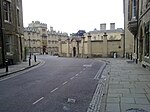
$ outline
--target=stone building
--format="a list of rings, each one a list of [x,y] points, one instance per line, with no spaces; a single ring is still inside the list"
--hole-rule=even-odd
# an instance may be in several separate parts
[[[125,34],[124,32],[125,36],[125,39],[124,37],[125,41],[125,54],[126,58],[132,58],[130,57],[132,56],[129,57],[129,55],[134,54],[134,52],[135,48],[133,44],[134,40],[134,35],[129,31],[128,26],[128,5],[129,1],[128,0],[124,0],[124,30]]]
[[[125,13],[125,18],[129,17],[127,21],[125,21],[125,25],[126,23],[129,30],[133,35],[133,38],[132,36],[130,37],[134,40],[133,43],[133,54],[134,52],[133,59],[137,62],[135,63],[140,63],[144,66],[150,66],[150,56],[149,58],[150,52],[150,0],[124,0],[124,6],[129,8],[125,8],[125,9],[127,13]],[[126,36],[126,33],[125,34]]]
[[[113,57],[115,54],[115,57],[123,57],[124,49],[123,44],[124,46],[124,30],[120,28],[116,29],[115,28],[115,23],[111,23],[110,28],[111,28],[110,30],[106,30],[106,24],[101,24],[100,27],[102,29],[98,30],[91,31],[87,33],[86,33],[82,36],[73,36],[64,41],[59,41],[59,54],[60,56],[75,57]]]
[[[23,45],[23,21],[22,4],[22,0],[0,0],[0,65],[3,66],[5,65],[5,60],[8,59],[9,64],[14,64],[23,60],[24,56],[23,53],[24,52]]]
[[[28,27],[24,28],[24,32],[25,46],[26,47],[28,52],[31,52],[31,54],[35,53],[42,54],[48,54],[53,55],[58,54],[58,41],[59,39],[64,40],[68,38],[68,34],[66,33],[59,32],[59,31],[57,32],[53,30],[53,27],[50,27],[50,31],[47,27],[47,24],[39,22],[40,21],[32,21],[34,22],[30,23]]]

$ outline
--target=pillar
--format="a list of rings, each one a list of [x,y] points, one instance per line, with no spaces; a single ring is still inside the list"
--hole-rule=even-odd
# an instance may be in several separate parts
[[[125,55],[125,34],[121,34],[121,44],[122,56],[124,59]]]
[[[67,57],[71,56],[70,55],[70,50],[69,41],[70,39],[68,37],[67,42]]]
[[[58,39],[59,43],[59,56],[63,55],[62,54],[62,46],[61,39]]]
[[[88,57],[91,57],[92,52],[91,47],[92,47],[91,44],[91,36],[89,32],[88,37]]]
[[[83,59],[84,53],[84,41],[85,37],[83,37],[85,36],[81,37],[81,56]]]
[[[103,57],[108,57],[108,45],[107,38],[108,34],[107,36],[106,31],[103,36],[104,37],[103,42]]]

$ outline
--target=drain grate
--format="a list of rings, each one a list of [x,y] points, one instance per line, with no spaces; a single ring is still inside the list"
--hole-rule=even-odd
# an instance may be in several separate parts
[[[144,110],[143,109],[135,108],[134,108],[130,108],[132,109],[127,109],[126,112],[149,112]]]

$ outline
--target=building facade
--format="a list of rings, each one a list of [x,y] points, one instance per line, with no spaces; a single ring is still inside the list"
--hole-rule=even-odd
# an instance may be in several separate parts
[[[133,46],[134,39],[134,35],[129,31],[128,26],[128,5],[129,1],[128,0],[124,0],[124,11],[123,9],[124,13],[124,30],[125,34],[124,32],[125,36],[125,39],[124,37],[125,41],[125,57],[128,58],[132,58],[127,56],[133,54],[134,54],[134,49],[133,51],[134,45]]]
[[[28,53],[30,52],[31,54],[35,53],[42,54],[48,54],[53,55],[58,54],[58,48],[59,46],[58,41],[59,39],[64,40],[66,40],[68,38],[68,34],[67,33],[57,32],[53,30],[53,27],[50,27],[50,31],[47,27],[47,24],[39,22],[40,21],[32,21],[34,22],[30,23],[28,27],[24,28],[24,35],[25,47]]]
[[[150,56],[149,58],[150,52],[150,0],[127,0],[129,2],[124,1],[124,6],[129,8],[127,9],[125,9],[128,13],[129,14],[125,13],[125,18],[128,17],[128,21],[125,21],[125,24],[129,24],[125,27],[128,27],[129,31],[133,34],[133,37],[130,37],[134,39],[133,44],[133,54],[134,52],[133,59],[137,62],[135,63],[140,63],[145,66],[150,66]]]
[[[24,52],[23,45],[23,19],[22,4],[22,0],[0,0],[0,65],[3,66],[5,65],[5,60],[8,59],[9,63],[10,64],[14,64],[23,60],[24,57],[23,52]]]
[[[106,24],[101,24],[100,27],[102,29],[98,30],[91,31],[87,33],[86,33],[82,36],[73,36],[64,41],[59,41],[59,54],[60,56],[75,57],[114,57],[114,55],[119,57],[123,57],[124,51],[124,30],[120,28],[116,29],[115,28],[115,23],[111,23],[110,28],[110,30],[106,30]]]

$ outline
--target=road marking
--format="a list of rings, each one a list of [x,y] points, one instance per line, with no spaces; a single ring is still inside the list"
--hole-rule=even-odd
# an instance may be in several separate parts
[[[67,81],[62,84],[63,85],[64,85],[68,83],[68,81]]]
[[[75,78],[76,77],[73,77],[69,79],[71,79],[71,80]]]
[[[82,73],[82,71],[79,72]]]
[[[43,99],[45,98],[43,97],[41,97],[41,98],[34,102],[33,105],[34,105]]]
[[[82,69],[85,70],[85,69],[86,68]]]
[[[76,76],[80,75],[78,74],[74,75]]]
[[[55,92],[58,88],[56,88],[52,90],[51,93]]]
[[[92,64],[88,65],[83,65],[83,67],[92,67]]]

